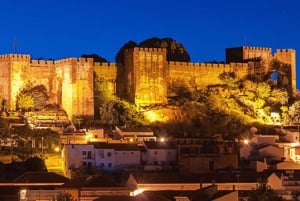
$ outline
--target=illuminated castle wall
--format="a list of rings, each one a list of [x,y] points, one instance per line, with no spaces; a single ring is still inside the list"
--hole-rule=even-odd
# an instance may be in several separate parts
[[[94,115],[93,83],[93,71],[94,65],[92,59],[83,59],[71,58],[54,61],[34,60],[30,60],[30,55],[9,54],[0,56],[0,66],[1,70],[0,79],[0,89],[2,97],[7,100],[10,109],[15,109],[16,101],[16,97],[19,92],[25,85],[29,81],[35,84],[43,84],[47,88],[49,95],[49,103],[55,103],[61,105],[66,111],[70,117],[79,115],[90,116]]]
[[[167,99],[169,95],[178,89],[183,87],[192,91],[209,85],[220,84],[221,82],[218,77],[222,72],[235,72],[238,77],[242,78],[250,74],[270,72],[269,66],[269,62],[274,58],[291,65],[291,77],[289,77],[291,87],[294,93],[296,89],[296,54],[295,50],[278,50],[272,56],[272,50],[268,48],[244,47],[226,48],[226,64],[200,63],[166,61],[166,50],[159,48],[136,48],[125,50],[124,55],[124,64],[104,63],[93,62],[93,59],[73,58],[63,59],[54,61],[34,60],[30,60],[30,55],[12,54],[0,55],[0,96],[6,99],[11,109],[14,109],[16,104],[16,96],[25,83],[31,81],[35,84],[42,84],[47,87],[49,94],[49,103],[55,103],[61,105],[67,112],[69,117],[76,116],[94,116],[94,110],[93,77],[95,75],[108,81],[110,84],[111,93],[127,99],[133,103],[141,106],[157,104],[167,104]],[[256,65],[258,60],[260,65]]]

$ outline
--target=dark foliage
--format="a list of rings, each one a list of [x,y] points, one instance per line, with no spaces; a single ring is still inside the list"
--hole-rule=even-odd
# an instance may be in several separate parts
[[[138,46],[139,45],[135,42],[130,40],[131,41],[129,41],[121,47],[117,54],[115,58],[117,64],[118,63],[124,63],[124,50],[127,49],[133,48]]]
[[[5,164],[4,168],[3,167],[0,169],[5,169],[4,170],[1,175],[5,181],[11,181],[15,179],[17,177],[28,171],[47,171],[46,166],[43,159],[36,157],[32,157],[23,162],[21,162],[13,161],[13,162],[9,164]]]
[[[167,61],[175,61],[186,62],[190,62],[190,56],[185,47],[180,43],[171,38],[162,38],[162,39],[155,37],[153,37],[145,40],[138,44],[136,42],[132,41],[128,41],[125,45],[121,47],[116,56],[116,62],[119,63],[124,63],[124,50],[136,47],[149,48],[166,48],[167,50]]]
[[[98,62],[103,63],[101,62],[105,63],[108,62],[106,59],[96,54],[85,54],[81,55],[81,58],[93,58],[94,62]]]
[[[164,38],[160,39],[156,37],[153,37],[141,42],[139,45],[139,47],[150,48],[166,48],[167,50],[167,61],[173,61],[190,62],[190,56],[187,51],[185,47],[180,43],[171,38]]]

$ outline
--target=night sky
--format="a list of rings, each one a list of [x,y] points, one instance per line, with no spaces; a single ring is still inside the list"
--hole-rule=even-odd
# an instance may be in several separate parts
[[[269,47],[273,50],[290,48],[295,49],[299,60],[300,44],[300,0],[294,0],[186,0],[182,1],[176,0],[153,0],[149,1],[137,0],[59,0],[2,0],[0,4],[0,54],[15,53],[30,54],[33,59],[41,58],[48,59],[59,59],[69,57],[79,57],[83,54],[90,54],[95,53],[111,62],[115,62],[115,55],[124,44],[130,40],[138,43],[146,39],[153,37],[165,38],[170,37],[183,44],[187,49],[191,57],[192,62],[225,61],[225,47],[248,46]],[[298,76],[298,90],[300,85],[300,71]]]

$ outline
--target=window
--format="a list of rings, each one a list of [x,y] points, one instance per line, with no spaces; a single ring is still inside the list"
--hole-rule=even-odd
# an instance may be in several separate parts
[[[86,155],[86,151],[82,151],[82,155]]]
[[[157,151],[155,151],[154,154],[157,155]]]
[[[89,159],[93,158],[91,156],[91,151],[88,151],[88,155],[87,158]]]
[[[112,163],[108,163],[108,167],[112,167]]]
[[[100,158],[104,158],[104,150],[98,150],[98,155]]]
[[[83,166],[86,166],[88,164],[85,162],[83,162]]]
[[[111,152],[107,152],[107,156],[110,157],[111,157]]]

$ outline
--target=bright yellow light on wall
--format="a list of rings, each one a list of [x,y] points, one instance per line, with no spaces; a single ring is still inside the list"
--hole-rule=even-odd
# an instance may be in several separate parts
[[[59,147],[55,147],[54,151],[55,149],[55,152],[59,152],[60,150],[60,148]]]
[[[148,111],[144,113],[147,120],[151,122],[151,123],[159,120],[158,116],[155,112],[150,110],[151,111]]]

